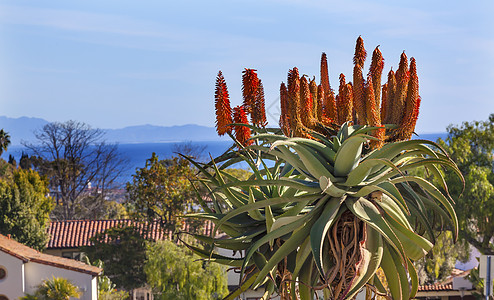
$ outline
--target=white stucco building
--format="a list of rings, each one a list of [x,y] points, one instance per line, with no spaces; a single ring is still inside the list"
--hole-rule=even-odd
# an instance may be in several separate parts
[[[78,287],[82,293],[80,299],[85,300],[97,300],[97,277],[102,271],[102,269],[71,259],[64,258],[42,253],[19,243],[8,237],[0,235],[0,299],[5,300],[13,300],[23,296],[27,293],[34,293],[41,282],[46,279],[51,279],[54,277],[62,277],[69,280]]]

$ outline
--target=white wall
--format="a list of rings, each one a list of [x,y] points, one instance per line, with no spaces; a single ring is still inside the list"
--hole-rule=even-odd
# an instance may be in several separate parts
[[[97,300],[97,279],[89,274],[69,270],[32,262],[25,263],[26,285],[26,291],[29,293],[33,293],[41,282],[46,279],[51,279],[54,277],[62,277],[69,280],[83,292],[80,299],[83,300]]]
[[[2,280],[0,280],[0,295],[4,295],[12,300],[24,296],[23,285],[24,276],[23,275],[23,261],[15,257],[0,251],[0,266],[7,270],[7,276]]]
[[[234,270],[229,270],[227,273],[227,278],[228,285],[238,285],[240,277],[240,273],[236,273]],[[236,251],[234,256],[233,256],[234,251],[221,248],[217,248],[216,250],[219,254],[224,256],[236,258],[240,258],[242,257],[240,251]]]

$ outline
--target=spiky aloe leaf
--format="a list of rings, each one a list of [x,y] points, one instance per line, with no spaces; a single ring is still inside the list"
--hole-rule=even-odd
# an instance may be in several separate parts
[[[310,235],[310,242],[315,263],[322,277],[325,277],[323,264],[322,260],[323,252],[323,245],[325,238],[327,232],[337,218],[342,212],[340,209],[341,205],[345,198],[330,198],[327,202],[321,215],[311,228]]]
[[[402,259],[404,262],[406,256],[404,247],[399,239],[396,234],[385,220],[378,210],[374,204],[368,200],[363,198],[348,198],[345,202],[350,211],[360,219],[366,223],[377,231],[387,240],[390,245],[399,252]]]
[[[358,164],[361,158],[363,144],[367,142],[370,137],[365,135],[357,135],[349,138],[345,140],[339,148],[336,154],[334,166],[334,170],[335,176],[347,176],[350,171],[354,169]]]
[[[366,230],[366,239],[362,248],[362,257],[360,261],[357,266],[357,271],[354,279],[350,288],[345,296],[348,299],[352,299],[369,280],[373,277],[377,270],[380,266],[383,255],[384,250],[383,245],[382,236],[375,230],[372,227],[368,226]]]

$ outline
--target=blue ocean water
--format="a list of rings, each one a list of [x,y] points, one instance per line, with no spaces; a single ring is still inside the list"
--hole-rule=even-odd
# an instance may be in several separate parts
[[[129,169],[124,177],[130,180],[136,169],[144,167],[147,159],[151,158],[153,152],[155,152],[159,159],[166,159],[177,155],[176,151],[180,149],[183,146],[188,146],[201,151],[198,159],[202,161],[209,160],[209,156],[216,157],[224,153],[233,143],[229,141],[216,141],[212,142],[200,142],[178,143],[150,143],[128,144],[119,144],[118,147],[119,151],[129,160]]]
[[[224,153],[233,143],[229,141],[213,141],[211,142],[198,142],[176,143],[172,142],[166,143],[147,143],[125,144],[119,144],[118,147],[119,152],[129,161],[125,171],[120,180],[123,183],[130,181],[137,168],[143,168],[147,159],[151,158],[153,152],[155,152],[159,159],[166,159],[178,154],[173,153],[185,145],[202,151],[198,159],[203,161],[208,160],[209,156],[216,157]],[[18,161],[22,155],[23,152],[29,153],[24,146],[16,145],[8,148],[8,151],[2,154],[3,159],[8,160],[10,154]]]

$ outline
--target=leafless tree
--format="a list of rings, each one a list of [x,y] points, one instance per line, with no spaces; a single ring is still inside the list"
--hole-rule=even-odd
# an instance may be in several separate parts
[[[63,123],[55,122],[47,124],[41,129],[34,132],[37,143],[23,143],[37,158],[34,165],[39,172],[50,179],[50,190],[58,205],[54,211],[53,218],[58,219],[66,219],[97,218],[104,215],[106,197],[111,190],[119,186],[119,178],[128,166],[127,160],[118,152],[117,145],[104,143],[104,132],[99,129],[93,129],[87,124],[74,121],[68,121]]]

